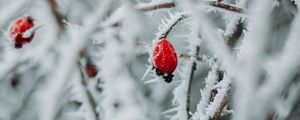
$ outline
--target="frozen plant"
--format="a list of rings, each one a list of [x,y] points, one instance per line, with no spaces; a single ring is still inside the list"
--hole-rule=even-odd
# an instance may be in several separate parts
[[[300,108],[300,81],[300,55],[298,51],[300,26],[299,0],[86,0],[0,0],[0,120],[151,120],[298,120]]]

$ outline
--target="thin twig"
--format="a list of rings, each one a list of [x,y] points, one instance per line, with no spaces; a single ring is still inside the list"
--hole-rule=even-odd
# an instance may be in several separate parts
[[[80,67],[82,66],[80,62],[78,60],[78,65],[80,72],[81,78],[81,82],[84,87],[85,89],[86,87],[86,94],[88,98],[86,99],[88,99],[93,112],[94,112],[95,118],[98,119],[99,117],[99,115],[97,111],[96,112],[96,107],[97,105],[95,100],[91,92],[87,89],[87,85],[86,80],[87,82],[86,78],[87,78],[85,74],[83,69]]]
[[[59,25],[60,29],[63,30],[65,29],[63,20],[64,18],[64,16],[59,12],[57,2],[56,4],[56,0],[49,0],[49,5],[50,3],[51,10],[56,20],[58,25]]]
[[[212,120],[220,120],[221,116],[221,114],[223,110],[228,103],[231,97],[231,90],[230,85],[229,87],[226,91],[226,94],[220,104],[218,108],[211,119]],[[217,71],[218,77],[218,82],[222,81],[224,77],[224,71],[220,70]],[[216,95],[217,95],[218,91],[217,89],[213,89],[211,93],[210,103],[211,102],[213,102]]]
[[[226,41],[229,48],[233,49],[238,41],[238,40],[241,36],[243,31],[244,25],[241,19],[239,19],[237,24],[235,24],[234,28],[235,28],[234,32],[231,34],[227,36],[225,36],[225,41]],[[223,99],[217,111],[216,111],[211,119],[212,120],[220,120],[222,116],[221,115],[222,112],[224,108],[228,103],[231,97],[231,88],[230,85],[226,92],[226,94]],[[219,77],[218,80],[219,82],[223,80],[224,75],[224,71],[220,70],[219,69],[217,73]],[[217,93],[217,90],[215,89],[213,89],[211,93],[211,100],[212,102],[214,98]]]
[[[244,24],[241,19],[239,19],[238,24],[235,25],[235,29],[233,33],[231,35],[225,36],[225,41],[226,41],[229,48],[233,49],[237,43],[239,38],[240,38],[243,32],[244,26]]]
[[[164,32],[166,33],[163,33],[159,39],[164,38],[166,38],[172,29],[182,20],[188,17],[185,15],[180,15],[182,16],[175,21],[177,22],[174,22],[174,25],[173,23],[167,31]]]
[[[235,46],[238,39],[241,35],[243,30],[243,24],[240,19],[239,22],[239,23],[235,25],[236,30],[230,35],[228,37],[229,41],[228,39],[227,44],[232,50],[234,46]],[[223,99],[217,111],[216,111],[211,119],[212,120],[220,120],[221,116],[222,118],[221,114],[224,108],[228,103],[231,97],[231,89],[230,87],[226,90],[226,94]],[[220,70],[219,69],[217,73],[218,75],[218,82],[222,81],[224,76],[224,71]],[[214,98],[218,92],[216,89],[213,89],[210,96],[211,96],[210,102],[211,102],[215,99]]]
[[[229,4],[221,2],[215,1],[208,1],[207,3],[212,6],[215,7],[219,8],[233,12],[238,13],[242,13],[246,11],[242,8],[240,8],[236,6]]]
[[[239,14],[244,12],[247,10],[243,10],[245,9],[226,3],[223,3],[222,0],[217,0],[219,1],[209,1],[203,2],[211,6],[225,10],[237,13],[239,13]],[[143,12],[155,10],[169,8],[175,7],[177,5],[173,2],[168,2],[166,3],[161,3],[156,5],[141,7],[137,7],[137,9],[143,11]]]
[[[217,111],[217,112],[214,113],[212,120],[219,120],[222,118],[221,114],[222,116],[222,112],[226,105],[229,103],[231,96],[232,92],[231,94],[231,89],[229,88],[226,92],[226,94],[223,99]]]
[[[142,7],[137,6],[137,9],[144,12],[155,10],[169,8],[171,8],[175,7],[175,3],[171,2],[166,2],[168,3],[163,3],[155,5]]]
[[[195,59],[199,62],[210,62],[210,60],[217,61],[217,59],[213,57],[210,56],[200,55],[195,56],[197,55],[184,54],[180,54],[180,57],[187,59],[191,59],[191,58]]]
[[[244,11],[247,11],[233,5],[228,4],[221,2],[213,1],[209,1],[207,2],[206,3],[206,4],[214,7],[229,11],[240,14],[243,14]],[[155,5],[149,6],[136,6],[136,9],[141,11],[144,12],[157,10],[162,9],[171,8],[176,7],[176,4],[173,2],[168,2],[164,3],[160,3]],[[116,21],[108,24],[110,25],[103,25],[106,26],[113,26],[118,25],[119,20],[114,20]],[[185,18],[190,17],[187,15],[182,15],[184,16],[177,21],[180,21]],[[167,31],[165,35],[161,36],[165,38],[170,31]],[[97,29],[97,31],[102,30],[101,28],[99,29]],[[177,23],[178,22],[174,23],[177,24]]]
[[[200,61],[204,61],[205,58],[202,56],[198,55],[198,56],[186,54],[180,54],[180,57],[188,59],[193,58],[197,59],[195,60],[202,62]]]
[[[227,46],[233,50],[233,49],[236,45],[238,41],[238,40],[242,35],[244,29],[244,25],[246,24],[243,23],[241,18],[239,18],[237,24],[234,24],[234,32],[224,37],[225,41],[227,44]],[[230,85],[226,92],[226,94],[221,103],[216,113],[215,112],[211,120],[218,120],[222,118],[221,114],[224,108],[228,103],[231,97],[231,87]],[[234,11],[239,12],[241,13],[245,11],[241,8],[233,6],[228,4],[224,4],[224,3],[217,1],[219,2],[213,2],[213,0],[210,4],[214,6],[214,5],[217,6],[222,7],[225,9],[231,9],[231,11]],[[224,71],[220,70],[218,70],[218,73],[217,73],[219,77],[219,81],[222,81],[224,76]],[[215,96],[212,92],[211,95],[212,97],[216,97]],[[215,91],[217,90],[212,90]]]
[[[186,120],[188,120],[192,117],[190,113],[191,112],[190,109],[190,99],[191,89],[192,81],[196,68],[197,64],[196,61],[197,60],[193,61],[191,69],[191,71],[188,82],[187,94],[186,98],[187,96],[186,103],[186,110],[188,119]],[[195,56],[198,56],[200,51],[200,47],[198,46],[197,45],[196,50]]]

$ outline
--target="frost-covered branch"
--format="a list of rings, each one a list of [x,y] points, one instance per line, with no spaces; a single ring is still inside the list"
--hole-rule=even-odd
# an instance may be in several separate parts
[[[136,43],[135,42],[137,37],[140,30],[141,24],[139,20],[138,14],[135,9],[132,9],[132,4],[125,0],[123,8],[123,12],[127,13],[131,16],[124,16],[123,20],[120,26],[115,27],[105,30],[103,35],[105,38],[105,46],[101,51],[103,58],[98,61],[100,66],[101,72],[102,73],[101,78],[104,82],[104,89],[103,93],[104,97],[101,103],[101,107],[105,110],[103,114],[103,118],[107,120],[118,120],[122,119],[135,120],[147,120],[146,114],[147,110],[144,106],[146,103],[137,83],[139,81],[135,81],[129,72],[128,63],[128,58],[132,59],[135,48]],[[123,31],[116,32],[120,30]]]
[[[225,32],[225,37],[224,37],[226,42],[229,47],[229,48],[234,49],[234,48],[236,45],[238,41],[238,40],[241,36],[243,32],[244,27],[244,23],[242,22],[241,18],[237,18],[239,19],[233,26],[233,32],[229,33],[230,34],[226,33]],[[231,22],[235,22],[237,21],[233,21]],[[229,28],[230,29],[225,29],[227,30],[231,29]]]
[[[229,20],[225,30],[224,33],[224,38],[228,46],[233,50],[236,45],[241,36],[242,36],[244,27],[245,27],[245,23],[243,21],[244,18],[237,15],[231,15],[229,14],[225,17]],[[247,0],[241,0],[236,2],[237,6],[241,8],[245,8]]]
[[[225,106],[227,106],[231,98],[231,87],[230,85],[231,81],[229,79],[231,78],[225,78],[228,77],[225,72],[221,70],[217,70],[217,77],[218,77],[217,79],[218,83],[216,84],[225,84],[221,81],[226,80],[227,80],[228,83],[226,83],[227,85],[223,90],[215,88],[216,89],[212,89],[210,100],[210,103],[213,104],[213,102],[218,102],[219,104],[218,108],[217,109],[212,117],[212,120],[218,120],[222,118],[223,108],[224,110]],[[222,96],[224,97],[222,98],[223,97],[220,98],[216,98],[219,97],[218,94],[226,94]],[[219,101],[218,101],[214,99],[219,99]],[[224,93],[219,93],[222,91]],[[224,92],[225,91],[227,92]]]
[[[98,12],[99,10],[95,10],[95,12],[90,14],[85,20],[83,23],[82,29],[79,30],[75,27],[71,25],[69,29],[68,34],[70,38],[69,46],[63,46],[66,48],[61,53],[63,57],[62,60],[57,68],[57,72],[56,70],[53,77],[53,82],[49,83],[49,87],[45,93],[44,95],[48,96],[52,96],[51,98],[43,101],[43,106],[41,107],[47,107],[46,111],[42,114],[41,119],[44,120],[51,120],[55,118],[60,107],[59,105],[61,97],[63,96],[64,86],[65,86],[67,82],[73,65],[75,65],[78,55],[81,49],[87,44],[87,40],[90,35],[96,30],[97,26],[94,25],[103,19],[101,18],[104,17],[107,11],[108,11],[109,1],[102,1],[100,5],[99,9],[101,8],[101,12]]]
[[[207,61],[212,58],[209,57],[204,55],[196,55],[198,56],[187,54],[180,54],[180,57],[188,59],[195,59],[200,62],[204,62],[202,61],[207,62],[209,62]]]
[[[192,81],[194,76],[195,70],[196,72],[196,67],[197,65],[196,60],[194,60],[190,69],[191,69],[190,72],[191,70],[187,83],[188,81],[187,85],[188,83],[187,89],[187,93],[186,98],[187,96],[186,101],[186,110],[188,117],[187,115],[187,120],[188,120],[192,117],[190,113],[191,113],[190,107],[191,107],[190,99],[192,98],[190,98],[192,86],[190,85],[192,85]],[[195,56],[198,56],[200,51],[200,47],[198,46],[196,46],[196,51]]]
[[[0,119],[6,120],[51,120],[55,119],[64,120],[99,120],[150,120],[166,119],[171,120],[220,120],[232,118],[237,120],[290,119],[297,114],[300,107],[300,102],[299,92],[300,88],[299,79],[300,54],[297,53],[299,47],[300,15],[296,8],[300,4],[299,0],[203,0],[126,0],[122,1],[114,0],[90,0],[86,1],[54,0],[39,1],[35,0],[0,0],[0,32],[0,60]],[[154,53],[152,48],[156,48],[161,38],[167,38],[174,48],[170,54],[180,50],[181,54],[176,54],[176,65],[172,73],[173,81],[167,84],[162,81],[162,77],[152,69],[156,60],[152,58]],[[24,48],[14,48],[14,44],[23,38],[30,37],[34,35],[32,41],[24,41]],[[92,63],[96,69],[96,73],[87,70],[88,63]],[[148,62],[147,69],[144,78],[148,81],[140,81],[145,67]],[[22,16],[31,17],[33,21],[27,19],[17,22]],[[12,26],[16,26],[13,31],[20,31],[19,37],[12,33]],[[25,23],[33,23],[31,27],[23,31],[27,27]],[[173,66],[162,61],[162,66]],[[151,38],[153,43],[148,43]],[[78,61],[83,65],[79,66]],[[165,54],[165,51],[159,53]],[[167,50],[163,48],[159,50]]]
[[[159,27],[159,30],[157,34],[156,32],[156,36],[160,36],[157,38],[161,39],[162,38],[166,38],[168,35],[177,24],[182,20],[187,17],[185,14],[178,13],[172,14],[170,12],[169,16],[170,14],[170,19],[168,20],[169,19],[165,19]]]
[[[224,10],[240,14],[247,14],[245,13],[247,11],[242,8],[226,3],[219,1],[204,1],[206,2],[202,2],[212,7],[216,7],[215,8]],[[138,9],[142,11],[150,11],[154,10],[167,8],[171,8],[176,6],[176,3],[172,2],[168,2],[164,3],[158,3],[154,4],[152,3],[148,5],[146,4],[147,5],[141,4],[143,5],[138,5],[137,8]]]
[[[207,3],[212,6],[218,8],[226,10],[233,12],[240,13],[244,13],[245,11],[245,10],[236,6],[229,4],[217,1],[208,1]]]
[[[189,1],[188,6],[191,6],[190,15],[199,22],[199,33],[201,37],[210,49],[208,49],[214,53],[221,64],[228,73],[233,74],[236,72],[236,61],[229,49],[227,45],[225,43],[223,38],[216,30],[211,24],[207,18],[206,15],[201,8],[201,3],[190,3]]]
[[[86,99],[87,99],[86,102],[90,113],[88,114],[91,114],[91,118],[94,120],[98,120],[99,118],[99,114],[96,110],[97,105],[95,100],[92,94],[88,89],[87,86],[88,88],[87,83],[87,78],[82,67],[83,67],[78,60],[78,68],[80,72],[81,79],[80,83],[82,84],[81,86],[83,90],[82,91],[84,92],[82,92]]]
[[[174,95],[173,101],[173,105],[175,105],[175,108],[172,108],[176,111],[176,115],[172,116],[171,120],[187,120],[191,118],[191,112],[190,107],[191,107],[190,103],[190,99],[192,80],[195,73],[197,59],[192,57],[192,59],[187,59],[184,63],[182,67],[182,69],[179,73],[181,79],[179,84],[175,89],[173,93]],[[198,56],[200,51],[200,45],[201,41],[198,37],[197,29],[195,27],[193,23],[189,23],[191,33],[190,33],[188,38],[186,41],[188,45],[187,50],[188,48],[188,54],[196,56]],[[196,23],[198,22],[194,21],[192,21]]]
[[[136,6],[137,9],[145,12],[148,11],[150,11],[160,9],[171,8],[175,7],[175,3],[169,2],[165,3],[152,4],[142,5],[144,4]]]
[[[64,19],[63,15],[59,12],[57,2],[56,0],[48,0],[49,4],[50,4],[51,10],[56,20],[56,21],[59,26],[61,30],[64,30],[65,26],[63,21]]]

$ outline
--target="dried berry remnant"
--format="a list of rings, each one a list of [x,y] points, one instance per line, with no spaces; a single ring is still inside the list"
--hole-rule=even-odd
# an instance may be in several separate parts
[[[19,85],[20,81],[20,77],[18,75],[14,76],[11,80],[11,86],[13,87],[17,87]]]
[[[17,19],[13,25],[12,26],[10,30],[10,33],[13,39],[14,44],[16,48],[21,48],[24,44],[29,43],[31,42],[34,36],[34,31],[29,37],[25,37],[23,36],[26,31],[33,27],[34,27],[34,20],[30,17],[25,17]]]
[[[96,67],[93,63],[89,62],[88,62],[85,67],[85,71],[88,77],[92,78],[96,76],[98,72]]]
[[[156,44],[153,53],[153,65],[156,72],[158,76],[163,76],[164,80],[169,83],[170,82],[171,82],[174,75],[172,74],[175,70],[177,66],[178,61],[177,58],[176,52],[172,44],[165,38],[161,38]]]

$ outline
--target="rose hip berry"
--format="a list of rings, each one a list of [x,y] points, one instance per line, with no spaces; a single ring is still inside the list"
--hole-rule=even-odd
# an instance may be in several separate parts
[[[12,26],[10,30],[10,33],[13,39],[13,41],[16,49],[17,48],[21,48],[24,44],[29,43],[31,42],[34,36],[34,32],[28,37],[27,38],[23,36],[26,31],[33,27],[34,27],[34,20],[30,17],[25,17],[17,19],[13,25]]]
[[[153,53],[153,66],[158,76],[163,76],[164,80],[169,83],[170,82],[171,82],[174,75],[172,74],[175,70],[178,62],[176,52],[172,44],[165,38],[161,38],[156,44]]]
[[[96,67],[96,65],[92,64],[94,63],[88,62],[85,67],[85,71],[88,77],[93,78],[97,75],[98,71]]]

